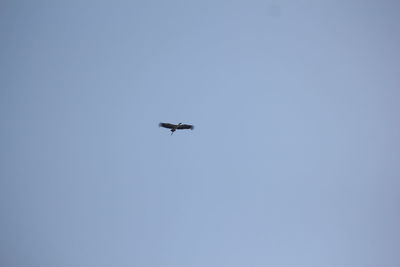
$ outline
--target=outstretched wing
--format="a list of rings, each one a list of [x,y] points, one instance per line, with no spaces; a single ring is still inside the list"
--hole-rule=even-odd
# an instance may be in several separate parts
[[[168,123],[159,123],[159,127],[162,127],[172,129],[176,127],[176,125]]]
[[[178,129],[189,129],[193,130],[194,128],[194,126],[192,125],[184,124],[180,124],[182,125],[178,125],[177,128]]]

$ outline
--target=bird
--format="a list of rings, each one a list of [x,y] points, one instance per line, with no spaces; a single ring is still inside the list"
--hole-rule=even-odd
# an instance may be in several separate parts
[[[194,126],[192,125],[179,123],[179,124],[164,123],[160,122],[162,123],[159,123],[159,127],[167,128],[170,129],[171,133],[171,135],[177,130],[189,129],[192,130],[194,129]]]

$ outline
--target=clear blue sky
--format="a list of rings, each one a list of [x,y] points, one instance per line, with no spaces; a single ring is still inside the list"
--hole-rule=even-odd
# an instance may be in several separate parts
[[[163,1],[1,1],[0,10],[0,265],[10,267],[106,267],[110,266],[165,267],[267,267],[400,267],[400,120],[400,5],[398,1],[368,1]],[[193,123],[196,130],[177,132],[171,137],[167,129],[158,128],[159,121]]]

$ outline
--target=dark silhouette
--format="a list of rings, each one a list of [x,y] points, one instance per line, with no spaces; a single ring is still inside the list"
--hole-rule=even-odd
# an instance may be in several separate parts
[[[178,123],[180,124],[163,123],[159,123],[159,127],[161,127],[170,129],[171,133],[171,135],[177,130],[189,129],[193,130],[194,128],[194,126],[193,125]]]

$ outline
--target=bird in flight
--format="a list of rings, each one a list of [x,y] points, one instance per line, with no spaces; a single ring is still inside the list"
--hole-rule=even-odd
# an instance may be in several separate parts
[[[159,123],[159,127],[161,127],[170,129],[171,133],[171,135],[177,130],[189,129],[192,130],[194,129],[194,127],[193,125],[178,123],[180,124],[163,123]]]

